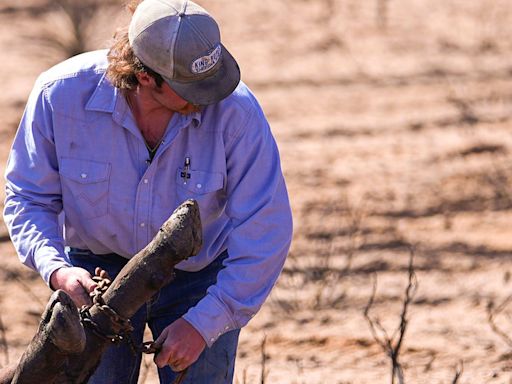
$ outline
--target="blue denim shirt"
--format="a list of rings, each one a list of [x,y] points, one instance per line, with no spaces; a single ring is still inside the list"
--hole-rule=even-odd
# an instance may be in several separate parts
[[[210,287],[205,298],[184,316],[202,335],[210,346],[223,332],[244,326],[258,310],[269,293],[281,270],[290,245],[292,230],[291,212],[277,148],[266,118],[253,95],[243,83],[226,99],[188,116],[174,114],[152,163],[148,162],[148,150],[122,93],[105,78],[106,51],[95,51],[72,58],[52,68],[40,76],[31,94],[12,148],[6,170],[6,195],[4,218],[21,261],[39,272],[47,283],[54,270],[71,265],[65,253],[65,246],[88,249],[97,254],[116,253],[129,259],[150,242],[162,224],[182,201],[191,197],[198,201],[202,218],[204,241],[200,254],[176,266],[186,271],[199,271],[227,248],[229,255],[215,285]],[[181,173],[188,157],[190,178],[183,178]]]

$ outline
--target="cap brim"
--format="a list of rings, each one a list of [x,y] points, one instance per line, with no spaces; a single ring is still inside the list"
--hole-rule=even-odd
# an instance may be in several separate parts
[[[220,101],[230,95],[238,85],[240,81],[240,70],[236,60],[222,44],[222,61],[221,66],[215,74],[199,81],[191,82],[182,82],[169,79],[164,77],[165,80],[174,91],[185,100],[196,105],[209,105]]]

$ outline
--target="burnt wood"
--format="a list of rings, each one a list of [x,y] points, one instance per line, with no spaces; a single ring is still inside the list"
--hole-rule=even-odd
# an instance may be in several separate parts
[[[108,340],[97,335],[88,327],[84,327],[80,320],[78,312],[69,296],[62,291],[56,291],[52,296],[43,315],[37,332],[17,365],[0,370],[0,384],[79,384],[86,383],[99,364],[103,353],[112,343]],[[104,302],[118,314],[126,319],[132,317],[139,308],[163,287],[173,279],[174,265],[198,253],[202,245],[202,231],[198,204],[193,200],[187,200],[178,207],[171,216],[162,226],[152,241],[126,264],[103,295]],[[89,310],[91,319],[107,334],[116,334],[121,331],[116,323],[94,304]]]

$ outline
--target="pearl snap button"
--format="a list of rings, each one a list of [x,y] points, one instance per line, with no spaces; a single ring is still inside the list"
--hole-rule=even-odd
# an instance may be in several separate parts
[[[87,174],[86,173],[82,173],[81,176],[81,178],[85,179],[86,177],[87,179]]]
[[[141,224],[140,222],[140,227],[145,227],[145,223],[143,221]]]
[[[148,179],[145,179],[143,180],[144,184],[148,184],[149,180],[148,182]]]
[[[200,183],[196,185],[198,189],[201,189],[202,187],[202,183],[201,185]]]

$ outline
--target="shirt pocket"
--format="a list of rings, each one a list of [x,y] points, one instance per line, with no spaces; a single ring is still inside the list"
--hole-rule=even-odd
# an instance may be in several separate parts
[[[224,175],[219,172],[208,172],[196,170],[189,170],[185,173],[184,169],[178,168],[176,175],[177,195],[180,203],[188,199],[193,199],[197,201],[199,205],[203,221],[212,215],[218,214],[223,205],[224,197],[223,186],[224,188]]]
[[[108,213],[109,187],[110,175],[111,167],[109,163],[78,159],[66,158],[61,158],[60,170],[59,171],[62,177],[64,209],[73,209],[81,217],[89,219],[103,216]]]

